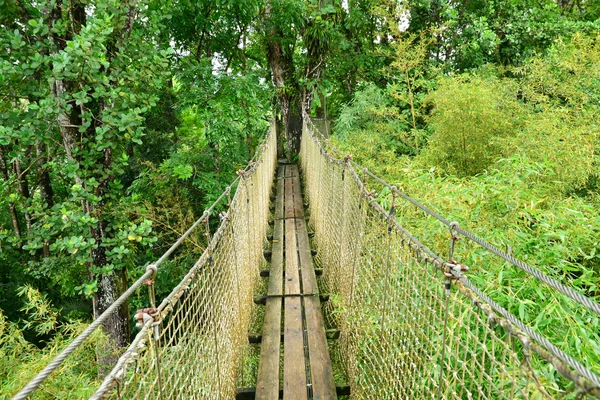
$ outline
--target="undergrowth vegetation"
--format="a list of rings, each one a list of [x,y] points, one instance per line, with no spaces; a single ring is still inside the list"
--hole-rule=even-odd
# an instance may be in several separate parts
[[[54,308],[45,295],[29,285],[19,289],[19,295],[23,298],[24,306],[21,310],[25,316],[24,325],[9,321],[0,309],[0,391],[0,397],[9,398],[33,378],[35,374],[55,358],[69,340],[82,332],[87,326],[62,310]],[[38,399],[64,398],[71,396],[75,398],[88,398],[100,383],[97,379],[98,373],[98,365],[96,361],[97,349],[106,347],[106,337],[98,330],[86,343],[72,354],[46,382],[33,398]],[[31,329],[41,338],[42,348],[34,345],[23,336],[26,329]]]
[[[576,35],[568,40],[557,39],[546,55],[533,57],[517,67],[486,66],[460,74],[438,75],[435,83],[423,98],[429,111],[424,123],[428,143],[414,157],[399,138],[407,133],[398,130],[401,121],[390,114],[384,115],[380,111],[397,105],[388,88],[366,85],[358,91],[353,102],[342,110],[335,126],[333,140],[343,154],[353,154],[353,159],[406,193],[498,247],[596,300],[600,299],[600,208],[598,178],[600,174],[600,36]],[[561,347],[575,354],[596,372],[600,372],[600,320],[596,316],[478,246],[463,238],[456,249],[455,259],[469,266],[468,277],[494,299]],[[412,206],[398,200],[397,217],[405,227],[444,258],[448,255],[449,229]],[[371,182],[383,206],[390,207],[392,194]]]

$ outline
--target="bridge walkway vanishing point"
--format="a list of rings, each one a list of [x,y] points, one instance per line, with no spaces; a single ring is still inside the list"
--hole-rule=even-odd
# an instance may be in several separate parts
[[[532,266],[501,250],[394,187],[340,153],[313,128],[309,118],[305,116],[299,166],[279,163],[274,123],[254,158],[213,204],[156,262],[152,263],[118,299],[65,348],[15,395],[14,400],[45,399],[50,387],[54,398],[180,400],[197,399],[221,400],[238,398],[253,399],[332,399],[336,394],[358,400],[437,399],[543,400],[560,398],[566,400],[600,399],[600,303],[551,276],[560,266]],[[127,349],[116,349],[115,365],[101,383],[92,378],[88,387],[72,387],[61,378],[63,368],[82,368],[74,352],[94,349],[91,334],[143,287],[148,290],[148,307],[137,311],[139,331]],[[191,236],[207,245],[190,269],[160,304],[155,302],[154,283],[162,264]],[[327,342],[324,326],[337,332],[336,340]],[[262,328],[261,349],[250,338]],[[254,294],[266,294],[265,306],[256,304]],[[265,253],[272,235],[271,267]],[[320,277],[316,283],[312,246]],[[270,275],[268,283],[260,276],[267,267]],[[340,386],[334,387],[332,364]],[[300,178],[308,208],[305,213]],[[331,300],[319,303],[325,292]],[[309,247],[307,224],[312,234]],[[71,363],[61,363],[72,354]],[[527,298],[519,292],[527,287]]]
[[[336,398],[335,386],[331,362],[327,342],[317,283],[304,215],[304,207],[297,165],[280,165],[277,174],[277,191],[274,214],[273,245],[266,303],[266,308],[256,392],[256,400],[271,400],[278,399],[280,394],[280,360],[282,308],[283,308],[283,399],[298,400],[310,398],[323,400]]]

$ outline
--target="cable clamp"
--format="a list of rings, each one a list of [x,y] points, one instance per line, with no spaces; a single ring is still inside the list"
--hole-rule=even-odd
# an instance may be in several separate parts
[[[468,266],[464,265],[465,264],[460,264],[453,260],[446,263],[446,268],[444,272],[445,277],[452,280],[459,280],[464,276],[463,272],[465,272],[469,270]]]
[[[452,238],[452,240],[456,241],[460,240],[460,238],[457,233],[456,230],[459,226],[459,223],[455,221],[454,221],[450,223],[449,227]]]
[[[135,315],[135,318],[137,322],[136,325],[140,329],[145,326],[151,322],[152,322],[152,326],[160,322],[160,314],[156,308],[145,308],[141,309],[138,309]]]
[[[152,274],[150,277],[143,281],[143,284],[149,286],[153,285],[157,274],[157,267],[153,264],[151,264],[146,267],[146,271],[148,272],[152,272]]]

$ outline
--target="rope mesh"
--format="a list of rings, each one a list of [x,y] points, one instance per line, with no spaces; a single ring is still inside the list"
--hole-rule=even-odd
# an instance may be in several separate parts
[[[460,264],[447,262],[438,255],[442,250],[437,244],[432,251],[403,228],[396,218],[410,221],[412,207],[426,208],[347,159],[336,159],[329,154],[330,146],[316,137],[310,125],[304,125],[300,158],[305,192],[310,207],[310,226],[315,232],[313,244],[317,249],[316,263],[323,268],[320,293],[332,293],[331,300],[323,305],[328,326],[342,331],[339,340],[331,343],[332,358],[340,363],[335,367],[350,385],[352,399],[549,399],[553,398],[576,399],[600,398],[599,365],[582,365],[571,349],[560,349],[540,333],[496,303],[486,287],[482,290],[466,277]],[[273,126],[258,160],[241,173],[227,213],[211,217],[220,219],[220,226],[212,234],[208,219],[215,205],[157,262],[157,267],[195,227],[204,228],[209,245],[198,261],[168,297],[155,309],[146,309],[142,329],[92,398],[131,399],[229,399],[235,397],[236,386],[255,379],[256,360],[243,360],[257,355],[248,346],[248,329],[260,314],[253,304],[253,296],[259,287],[259,271],[264,264],[263,249],[268,232],[269,200],[277,159],[275,134]],[[571,290],[549,281],[551,286],[587,309],[578,313],[592,321],[598,304],[581,295],[574,299]],[[391,202],[378,197],[365,183],[374,177],[375,183],[390,188]],[[446,235],[448,227],[465,236],[472,235],[443,219]],[[478,254],[479,250],[462,246],[461,253]],[[530,279],[548,280],[537,269]],[[452,261],[454,248],[451,244],[448,259]],[[219,199],[230,198],[229,189]],[[247,381],[243,375],[246,370],[252,377]],[[592,343],[582,343],[583,348],[593,347]],[[480,238],[473,241],[486,248]]]
[[[242,174],[227,213],[220,215],[221,225],[211,237],[207,219],[205,223],[209,242],[208,248],[187,275],[158,308],[159,313],[148,319],[132,344],[92,398],[145,399],[165,398],[172,399],[228,399],[235,396],[236,381],[248,341],[248,328],[253,307],[252,297],[259,275],[259,269],[264,262],[263,245],[268,231],[269,197],[276,165],[276,138],[273,129],[263,148],[261,158]]]
[[[339,357],[354,399],[406,399],[411,398],[478,399],[495,399],[600,398],[599,386],[585,377],[599,379],[597,375],[575,361],[567,363],[552,352],[552,344],[543,338],[536,340],[501,315],[502,308],[484,294],[477,295],[471,282],[459,270],[460,266],[447,263],[403,229],[394,218],[398,200],[395,195],[385,210],[379,198],[365,186],[366,172],[354,168],[350,159],[338,160],[328,153],[332,149],[324,139],[317,138],[311,125],[304,125],[300,157],[306,194],[310,207],[310,226],[315,230],[314,245],[318,249],[317,262],[323,269],[322,292],[334,293],[334,299],[325,309],[329,325],[340,329]]]

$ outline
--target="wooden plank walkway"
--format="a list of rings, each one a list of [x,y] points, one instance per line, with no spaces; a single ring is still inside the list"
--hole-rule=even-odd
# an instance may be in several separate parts
[[[314,399],[325,400],[337,398],[330,357],[328,349],[323,318],[304,214],[303,202],[297,165],[282,165],[278,167],[277,192],[274,216],[273,246],[267,298],[256,393],[256,400],[275,400],[279,398],[280,378],[281,326],[281,313],[283,308],[283,399],[288,400],[301,400]]]

